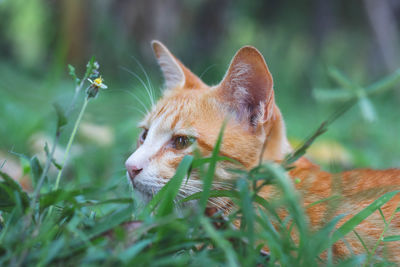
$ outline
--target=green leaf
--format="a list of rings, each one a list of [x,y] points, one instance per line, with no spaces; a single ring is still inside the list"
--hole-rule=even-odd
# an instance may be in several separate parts
[[[6,162],[6,160],[2,160],[4,161],[0,164],[0,170],[3,168]]]
[[[102,201],[95,201],[91,200],[81,203],[78,204],[81,206],[98,206],[108,204],[133,204],[133,199],[131,198],[115,198],[113,199],[109,199]]]
[[[376,113],[374,108],[371,102],[368,98],[364,97],[361,97],[359,100],[359,105],[363,116],[367,121],[372,122],[376,120]]]
[[[13,208],[17,206],[18,202],[20,202],[24,211],[29,205],[29,198],[26,192],[23,191],[20,185],[16,182],[8,175],[6,173],[0,172],[0,175],[3,179],[3,181],[0,181],[0,210],[7,212],[11,212]]]
[[[42,210],[50,206],[55,205],[63,201],[67,201],[76,205],[78,205],[77,201],[74,199],[78,196],[84,195],[94,191],[94,189],[88,188],[83,188],[85,189],[68,190],[62,189],[58,189],[54,191],[51,191],[47,193],[41,194],[40,200],[40,207]]]
[[[119,210],[108,216],[106,216],[96,223],[95,227],[91,228],[87,233],[88,238],[92,238],[106,232],[127,221],[132,218],[133,207],[134,206],[130,205],[129,206]]]
[[[371,95],[377,93],[381,93],[393,87],[398,83],[400,82],[400,69],[399,69],[395,71],[395,72],[373,84],[366,88],[367,95]]]
[[[87,79],[94,69],[94,65],[96,60],[94,55],[93,57],[92,55],[92,57],[89,61],[86,66],[86,72],[84,76],[84,80]]]
[[[356,236],[357,238],[360,242],[365,250],[367,254],[370,254],[370,252],[367,246],[362,238],[355,229],[354,231],[353,229],[353,232]]]
[[[388,236],[384,237],[382,241],[385,242],[387,242],[400,241],[400,235],[395,235],[391,236]]]
[[[313,244],[315,247],[317,249],[324,245],[330,237],[330,234],[337,224],[344,216],[342,213],[341,215],[335,216],[332,220],[328,222],[319,230],[313,236],[312,240]]]
[[[64,111],[59,104],[55,103],[53,105],[56,111],[57,119],[57,132],[59,132],[62,127],[66,125],[68,121]]]
[[[337,68],[331,67],[328,72],[329,76],[333,79],[341,86],[344,88],[351,89],[353,89],[354,85],[353,84],[348,77],[347,77],[340,71]]]
[[[171,179],[162,189],[166,188],[165,190],[161,190],[156,196],[159,195],[156,201],[159,202],[162,198],[162,201],[157,211],[157,216],[162,217],[169,214],[173,211],[174,204],[174,200],[178,193],[183,180],[187,175],[193,160],[193,156],[185,156],[179,165],[175,174]],[[156,197],[152,198],[155,199]]]
[[[126,264],[130,261],[139,253],[146,247],[150,245],[151,244],[153,240],[151,239],[146,239],[138,242],[118,255],[118,259],[119,259]]]
[[[130,220],[132,217],[133,209],[133,205],[129,205],[129,206],[118,210],[96,222],[95,226],[84,232],[86,240],[89,240],[94,238],[111,230],[125,222]],[[76,239],[69,242],[70,248],[69,250],[64,250],[57,255],[57,259],[63,259],[84,249],[88,244],[87,242],[83,241],[81,237],[76,238]]]
[[[20,162],[23,170],[23,174],[25,175],[30,174],[31,170],[31,164],[29,159],[25,157],[20,157]]]
[[[250,191],[249,190],[248,185],[245,179],[241,178],[237,183],[238,188],[241,202],[240,200],[240,205],[243,215],[241,226],[242,230],[246,230],[246,235],[250,246],[254,246],[255,242],[255,236],[254,225],[255,217],[253,205]],[[245,229],[242,228],[245,227]]]
[[[31,158],[30,163],[33,179],[34,183],[36,184],[40,178],[43,172],[43,169],[36,155]]]
[[[204,218],[205,217],[200,217],[200,222],[203,226],[207,234],[215,243],[218,246],[223,250],[226,256],[226,266],[239,266],[238,261],[236,254],[233,249],[231,243],[222,236],[220,232],[215,229],[211,224],[208,219]]]
[[[153,212],[156,207],[160,204],[161,200],[163,200],[162,205],[159,210],[158,215],[166,214],[173,210],[173,205],[174,207],[173,201],[177,194],[184,178],[188,172],[193,161],[193,157],[188,155],[184,157],[179,165],[175,174],[168,183],[163,186],[160,190],[151,200],[146,206],[140,216],[141,220],[147,218],[151,212]]]
[[[350,258],[345,259],[338,262],[339,264],[334,266],[346,267],[363,266],[367,266],[369,265],[365,265],[366,261],[366,255],[360,254],[362,255],[357,255],[353,256]]]
[[[72,65],[68,64],[69,75],[73,78],[76,85],[78,85],[80,83],[80,79],[78,78],[76,74],[75,69]]]
[[[57,163],[55,159],[54,158],[53,156],[51,159],[51,161],[55,167],[59,170],[63,169],[62,168],[61,164]],[[51,157],[49,149],[47,142],[46,141],[44,149],[47,157],[49,157],[47,158]]]
[[[354,93],[350,91],[341,89],[324,89],[316,88],[314,89],[313,90],[313,94],[314,98],[320,101],[332,102],[333,101],[340,101],[342,102],[347,101],[354,97]]]

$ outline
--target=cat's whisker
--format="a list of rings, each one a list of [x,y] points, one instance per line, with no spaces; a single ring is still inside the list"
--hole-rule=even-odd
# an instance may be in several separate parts
[[[146,113],[138,108],[136,107],[129,106],[128,108],[139,112],[142,116],[146,116]]]
[[[144,74],[146,78],[147,82],[151,92],[152,98],[151,97],[152,105],[154,105],[155,97],[154,93],[154,88],[151,83],[149,76],[146,71],[142,64],[140,62],[136,57],[132,56],[132,57],[140,68]]]
[[[125,90],[126,94],[127,93],[136,99],[141,105],[147,114],[149,112],[148,109],[148,108],[144,102],[136,95],[131,92]]]
[[[151,95],[150,90],[147,86],[143,80],[139,75],[132,71],[124,67],[121,67],[122,69],[126,71],[137,79],[142,85],[145,89],[147,94],[148,94],[149,97],[152,104],[153,105],[154,105],[154,101],[152,97],[152,93]]]
[[[232,183],[222,182],[215,181],[212,185],[214,189],[218,190],[219,189],[230,190],[234,189],[234,185]],[[195,180],[191,179],[193,180],[188,180],[188,182],[183,185],[192,186],[192,187],[196,185],[197,185],[200,187],[202,187],[203,182],[199,180]]]
[[[228,205],[228,203],[222,198],[210,198],[209,197],[208,202],[217,208],[221,210],[224,210]],[[190,190],[190,188],[180,188],[179,191],[180,192],[179,196],[183,198],[185,198],[193,194],[201,192],[201,190],[195,187],[191,187],[192,189],[196,189],[194,190]]]
[[[225,210],[224,205],[221,205],[219,204],[211,198],[207,201],[210,203],[220,210],[224,210],[224,208]]]
[[[128,94],[133,97],[135,98],[135,100],[139,102],[145,111],[145,114],[143,111],[139,110],[142,114],[146,115],[147,112],[148,114],[148,108],[145,103],[134,94],[131,92],[127,90],[119,89],[114,90],[117,91],[121,91]],[[135,107],[129,106],[127,107],[133,108]]]
[[[211,69],[217,65],[218,64],[213,64],[211,65],[204,70],[199,77],[200,79]]]

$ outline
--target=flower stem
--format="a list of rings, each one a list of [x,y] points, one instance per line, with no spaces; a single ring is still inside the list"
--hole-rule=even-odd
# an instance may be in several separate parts
[[[61,133],[62,129],[57,129],[52,146],[51,151],[47,157],[46,163],[41,176],[38,183],[37,183],[31,203],[31,210],[33,211],[35,205],[39,194],[44,182],[44,180],[50,168],[55,151],[61,136]],[[83,87],[84,83],[86,79],[86,75],[80,83],[76,86],[75,91],[73,98],[66,111],[66,117],[68,117],[75,105],[78,96]]]
[[[87,98],[86,97],[82,107],[74,126],[73,130],[69,139],[64,155],[62,164],[62,168],[59,171],[57,176],[55,185],[53,191],[54,189],[54,191],[58,189],[60,180],[62,174],[69,155],[70,150],[76,134],[77,130],[82,119],[84,113],[86,109],[89,99]]]

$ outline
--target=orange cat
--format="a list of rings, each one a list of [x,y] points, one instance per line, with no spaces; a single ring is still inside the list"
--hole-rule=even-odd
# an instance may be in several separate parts
[[[275,103],[272,77],[262,56],[254,47],[247,46],[240,49],[234,57],[226,74],[221,83],[215,86],[207,86],[196,75],[191,72],[158,41],[153,41],[153,48],[165,78],[166,88],[163,96],[139,125],[144,129],[138,141],[138,148],[126,161],[128,176],[136,190],[148,199],[162,188],[174,174],[177,167],[184,156],[193,152],[195,142],[203,155],[210,155],[224,120],[228,118],[220,154],[233,158],[249,169],[257,165],[260,155],[265,160],[280,162],[286,154],[292,151],[286,136],[285,126],[281,113]],[[336,214],[349,214],[340,221],[339,226],[384,193],[400,188],[400,170],[393,169],[380,171],[366,169],[341,173],[339,191],[343,197]],[[300,158],[289,173],[292,178],[301,178],[296,187],[300,191],[305,206],[338,193],[333,183],[335,175],[323,171],[305,158]],[[363,238],[375,242],[381,233],[384,225],[380,214],[376,212],[363,221],[356,229]],[[228,188],[230,180],[234,179],[233,174],[226,170],[232,167],[232,163],[224,162],[218,164],[213,184],[213,188]],[[327,215],[327,203],[321,203],[306,210],[312,226],[316,228],[322,224]],[[201,191],[202,184],[197,174],[193,173],[187,183],[181,185],[180,198]],[[381,208],[386,218],[395,210],[400,201],[400,193]],[[400,242],[387,243],[390,259],[400,262]],[[345,237],[355,253],[365,252],[362,246],[352,233]],[[392,226],[387,233],[389,235],[400,234],[400,213],[397,213],[392,222]],[[334,253],[340,257],[349,253],[345,244],[341,241],[334,244]],[[210,200],[210,206],[220,209],[227,209],[227,204],[222,200]],[[264,198],[270,198],[274,194],[269,187],[265,187],[261,193]],[[367,247],[373,244],[367,241]]]

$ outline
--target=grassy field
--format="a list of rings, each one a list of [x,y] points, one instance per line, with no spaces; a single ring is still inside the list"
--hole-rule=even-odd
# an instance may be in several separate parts
[[[253,45],[263,54],[273,76],[276,101],[284,116],[289,139],[293,146],[304,152],[303,141],[312,135],[321,124],[350,100],[357,100],[353,107],[330,124],[326,132],[317,138],[307,150],[306,155],[325,169],[333,172],[362,167],[383,168],[400,167],[400,137],[399,24],[400,5],[394,0],[378,1],[283,1],[279,0],[253,1],[192,1],[34,0],[0,0],[0,266],[207,266],[369,266],[391,266],[387,259],[378,257],[373,249],[341,261],[332,257],[332,243],[351,232],[360,221],[388,201],[396,192],[386,194],[336,231],[335,225],[340,216],[332,219],[320,230],[311,232],[303,209],[285,171],[289,165],[264,163],[252,170],[241,172],[231,191],[213,191],[209,188],[217,158],[217,148],[211,158],[185,157],[172,181],[147,206],[139,200],[126,178],[124,162],[135,149],[139,131],[137,124],[152,104],[145,87],[152,84],[155,101],[162,93],[162,78],[150,47],[151,39],[159,39],[188,67],[210,85],[219,83],[236,51],[244,45]],[[191,197],[200,199],[200,207],[176,212],[174,198],[187,173],[194,169],[202,171],[203,193]],[[82,78],[92,55],[96,56],[107,90],[101,90],[97,98],[91,99],[81,114],[90,82],[85,79],[76,95],[76,78],[69,75],[69,63],[75,65],[77,77]],[[219,213],[210,217],[204,216],[205,202],[210,195],[230,198],[238,208],[223,220]],[[281,198],[269,202],[260,198],[254,185],[258,181],[282,190]],[[382,230],[382,240],[374,240],[375,244],[383,242],[399,242],[399,236],[386,236]],[[270,255],[261,254],[259,249],[268,243]],[[241,221],[240,230],[231,226],[234,221]],[[283,209],[287,211],[287,218],[276,216]],[[291,231],[297,232],[298,241],[292,239]],[[23,190],[13,180],[17,180],[24,186]]]
[[[51,151],[55,131],[63,124],[63,116],[57,115],[51,103],[57,102],[65,112],[72,101],[75,87],[73,79],[57,81],[41,74],[29,75],[6,64],[0,65],[2,95],[0,102],[1,125],[0,132],[1,142],[2,171],[18,173],[31,187],[30,193],[25,193],[3,172],[0,187],[0,207],[2,219],[0,226],[0,265],[7,265],[107,265],[199,266],[210,265],[246,266],[256,265],[303,266],[328,265],[353,266],[371,263],[390,264],[383,259],[377,258],[373,250],[361,255],[355,255],[344,261],[337,261],[332,258],[331,244],[356,227],[362,217],[357,215],[344,228],[333,230],[339,216],[317,232],[310,231],[303,209],[298,204],[298,196],[285,172],[286,163],[280,165],[265,163],[248,172],[242,172],[232,191],[210,191],[215,165],[218,160],[218,142],[211,157],[207,160],[190,157],[184,158],[171,182],[146,206],[140,203],[126,180],[123,162],[133,150],[138,131],[136,124],[151,101],[135,75],[146,81],[145,73],[128,74],[120,81],[104,80],[110,89],[100,91],[99,97],[90,100],[72,145],[67,145],[85,97],[84,89],[90,85],[87,81],[78,95],[60,135],[59,145],[54,154],[55,162],[47,171],[44,149],[46,141]],[[399,165],[399,148],[398,134],[400,127],[396,118],[398,112],[393,92],[385,92],[370,98],[378,117],[373,123],[363,119],[370,110],[360,109],[357,104],[330,126],[328,132],[310,147],[311,155],[328,169],[336,170],[353,167],[371,166],[379,168]],[[317,129],[320,123],[342,105],[332,100],[329,104],[305,98],[299,99],[289,91],[283,91],[278,75],[276,82],[277,101],[286,119],[289,135],[293,143],[299,143]],[[174,198],[192,165],[203,172],[203,192],[191,197],[200,199],[200,208],[185,210],[178,215],[174,208]],[[210,195],[230,197],[239,209],[223,220],[219,213],[210,218],[204,216],[205,202]],[[257,196],[256,180],[278,187],[283,193],[281,199],[268,202]],[[395,192],[384,195],[365,210],[369,214],[376,210],[393,196]],[[260,254],[260,250],[266,242],[272,252],[267,256]],[[288,216],[282,219],[276,214],[282,208],[287,210]],[[63,154],[71,148],[67,163],[63,166]],[[291,230],[298,232],[299,242],[292,241]],[[241,229],[235,229],[230,225],[237,220],[241,220]],[[333,75],[333,83],[341,83],[339,79]],[[321,151],[333,152],[321,157]],[[319,256],[322,251],[327,251],[324,258]],[[59,186],[57,180],[62,169]],[[332,150],[332,144],[340,149]],[[157,82],[153,87],[160,88]]]

